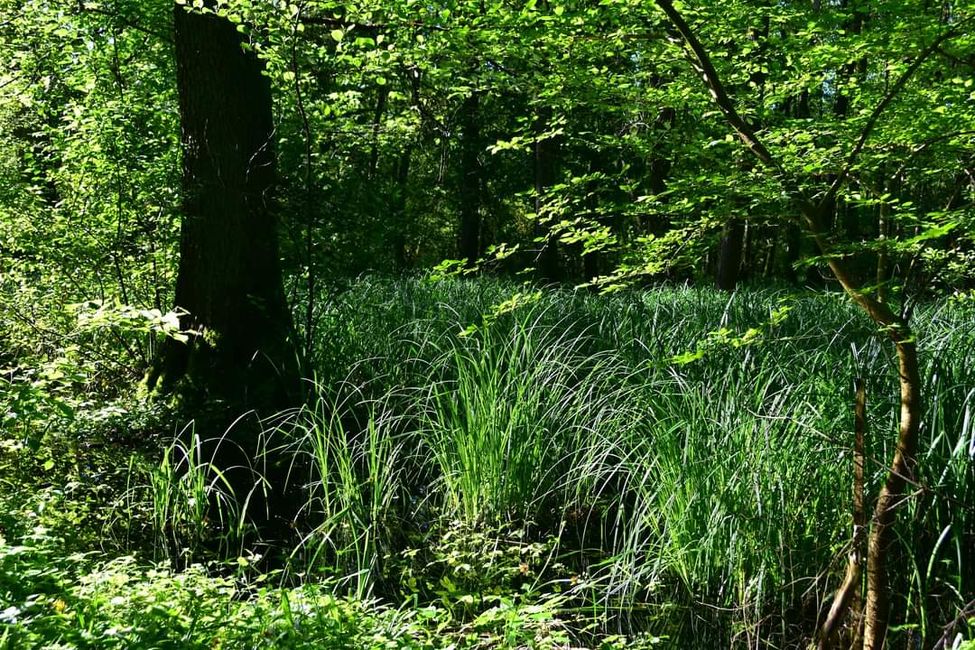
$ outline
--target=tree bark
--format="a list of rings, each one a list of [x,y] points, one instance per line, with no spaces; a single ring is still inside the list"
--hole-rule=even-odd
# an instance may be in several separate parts
[[[893,527],[896,515],[896,508],[902,500],[902,493],[908,480],[912,479],[915,467],[921,409],[921,389],[916,347],[908,330],[900,333],[906,338],[895,338],[898,360],[901,404],[900,427],[897,448],[885,483],[878,497],[873,515],[867,554],[867,594],[865,606],[863,645],[865,650],[880,650],[884,646],[889,620],[889,588],[886,567],[887,552],[894,540]]]
[[[232,23],[213,14],[188,11],[177,5],[175,11],[175,37],[183,162],[181,243],[175,302],[185,313],[181,326],[197,333],[188,344],[169,345],[163,374],[157,377],[164,388],[186,383],[206,397],[244,409],[283,406],[298,371],[291,339],[291,320],[282,285],[272,201],[276,182],[270,85],[257,56],[243,49],[243,38]]]
[[[270,85],[259,58],[243,49],[243,38],[232,23],[214,14],[188,10],[175,5],[175,39],[183,160],[181,243],[175,303],[184,313],[181,328],[194,332],[186,343],[170,340],[147,379],[149,390],[175,394],[184,410],[196,420],[196,432],[206,443],[205,459],[224,471],[239,506],[246,503],[255,487],[253,473],[236,468],[253,464],[261,430],[257,417],[234,422],[241,414],[251,412],[261,418],[297,403],[299,369],[279,266],[276,226],[272,206],[276,179]],[[265,500],[252,498],[249,517],[265,532],[291,513],[282,508],[284,472],[280,459],[268,459],[263,471],[274,495]]]
[[[720,242],[716,275],[716,284],[717,288],[724,291],[731,292],[735,290],[739,280],[741,268],[744,232],[744,223],[736,218],[726,225]]]
[[[473,90],[461,106],[461,139],[460,223],[458,237],[458,250],[460,258],[465,260],[468,267],[474,266],[479,258],[481,251],[481,170],[479,156],[481,149],[481,139],[479,126],[479,93]]]

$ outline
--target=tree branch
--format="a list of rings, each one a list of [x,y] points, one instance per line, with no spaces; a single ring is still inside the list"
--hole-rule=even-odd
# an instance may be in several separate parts
[[[867,141],[874,130],[882,114],[900,93],[924,62],[939,49],[943,43],[959,33],[961,29],[970,19],[959,22],[950,29],[941,34],[937,39],[921,52],[890,88],[887,93],[873,110],[864,127],[856,144],[849,154],[842,170],[834,180],[822,201],[824,203],[832,199],[836,194],[849,175],[852,168],[864,148]]]
[[[937,53],[948,59],[950,61],[957,64],[975,68],[975,57],[973,57],[966,59],[948,52],[942,47],[938,47]]]
[[[781,165],[748,124],[737,111],[706,51],[686,21],[670,0],[655,0],[656,4],[667,16],[690,50],[691,63],[702,77],[716,104],[742,141],[762,163],[778,173],[784,175],[784,170]]]
[[[117,21],[121,27],[128,28],[156,38],[166,43],[173,43],[173,36],[171,32],[167,32],[159,31],[141,24],[136,20],[124,15],[120,12],[107,10],[96,6],[79,4],[79,11],[82,13],[93,14],[113,19]]]
[[[975,135],[975,130],[961,130],[948,133],[940,134],[931,138],[916,146],[911,150],[909,155],[902,163],[895,173],[891,175],[891,178],[897,178],[905,172],[909,164],[927,149],[934,145],[951,139],[957,137],[969,135]]]
[[[381,31],[399,27],[420,27],[434,31],[447,31],[447,28],[439,25],[431,25],[417,21],[407,21],[400,23],[367,23],[352,21],[337,17],[319,16],[302,16],[300,22],[304,24],[363,31],[369,34],[377,34]]]

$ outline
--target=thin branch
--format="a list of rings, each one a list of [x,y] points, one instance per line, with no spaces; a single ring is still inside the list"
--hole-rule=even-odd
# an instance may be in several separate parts
[[[933,650],[943,650],[949,647],[948,645],[952,640],[952,636],[955,632],[964,622],[975,614],[975,599],[960,608],[957,616],[947,625],[943,628],[944,632],[938,641],[933,647]]]
[[[655,0],[656,4],[667,16],[690,50],[692,64],[702,77],[716,104],[746,146],[767,166],[779,174],[784,175],[782,166],[760,139],[752,128],[738,113],[706,51],[686,21],[670,0]]]
[[[921,66],[929,57],[937,51],[942,44],[959,33],[963,26],[970,20],[964,20],[943,33],[917,56],[911,64],[900,76],[873,110],[862,130],[859,139],[849,154],[842,170],[834,180],[821,202],[824,204],[834,198],[840,188],[847,179],[852,168],[865,146],[867,141],[872,134],[881,116],[899,94]]]
[[[783,168],[780,164],[736,110],[704,48],[680,13],[674,7],[671,0],[655,0],[656,4],[664,11],[691,51],[695,63],[716,104],[742,140],[761,162],[784,177]],[[888,308],[863,292],[840,260],[830,256],[828,263],[836,279],[848,294],[881,326],[886,329],[896,344],[900,345],[910,337],[909,331]],[[806,223],[809,233],[824,254],[832,247],[823,232],[822,215],[825,206],[829,205],[829,196],[817,204],[804,200],[800,188],[794,186],[786,187],[791,199]],[[906,81],[903,74],[895,86],[902,86]],[[874,123],[879,117],[881,111],[875,110]],[[937,42],[943,42],[948,36],[943,35]],[[954,29],[960,28],[963,23],[959,23]],[[916,61],[912,68],[921,65]]]
[[[79,7],[79,10],[83,13],[93,14],[111,18],[119,22],[121,26],[152,36],[164,42],[169,43],[173,42],[173,34],[161,32],[145,26],[117,11],[110,11],[87,4]]]
[[[943,134],[930,138],[912,149],[907,159],[905,159],[898,169],[890,178],[898,178],[905,172],[908,165],[927,149],[936,144],[957,137],[969,135],[975,135],[975,130],[960,130],[954,132]]]
[[[975,67],[975,57],[967,59],[960,57],[949,52],[942,47],[937,47],[937,53],[943,56],[953,63],[969,67]]]

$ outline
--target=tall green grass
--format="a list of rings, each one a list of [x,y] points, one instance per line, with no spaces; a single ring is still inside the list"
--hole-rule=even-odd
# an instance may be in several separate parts
[[[489,327],[472,337],[445,336],[430,364],[430,371],[420,388],[406,393],[411,411],[416,413],[414,434],[437,478],[433,486],[444,498],[439,507],[446,514],[469,522],[539,518],[562,501],[556,493],[566,488],[566,476],[572,472],[576,451],[590,436],[609,435],[628,425],[618,413],[609,413],[625,402],[625,377],[616,373],[617,358],[609,353],[587,354],[584,350],[585,334],[574,333],[563,323],[545,324],[537,320],[514,323],[511,328]],[[607,381],[612,377],[620,380],[620,385]]]
[[[311,406],[300,410],[288,427],[297,431],[296,451],[307,456],[307,461],[296,465],[310,469],[307,486],[309,497],[307,515],[318,525],[306,535],[293,555],[305,569],[324,570],[339,579],[339,584],[360,599],[371,596],[374,585],[381,576],[381,563],[385,555],[393,550],[391,544],[397,516],[401,511],[401,500],[404,495],[402,476],[405,466],[401,459],[404,454],[403,443],[390,426],[388,414],[375,404],[368,405],[366,420],[360,429],[350,429],[342,419],[347,413],[342,407],[323,396]]]
[[[192,555],[206,544],[218,544],[217,554],[223,556],[241,553],[244,541],[247,505],[250,495],[237,495],[224,470],[212,462],[213,445],[207,444],[195,432],[177,437],[163,452],[162,458],[156,466],[149,469],[147,483],[155,550],[157,554],[174,565],[187,566],[198,559]],[[255,490],[260,487],[259,479],[255,478]],[[216,445],[233,443],[219,440]]]
[[[869,322],[840,296],[741,291],[733,296],[679,286],[605,297],[570,291],[548,291],[535,303],[487,320],[482,317],[520,288],[490,279],[439,282],[364,280],[324,306],[316,359],[324,408],[305,415],[304,449],[315,458],[314,500],[322,525],[308,537],[355,576],[357,593],[382,577],[381,557],[401,543],[393,529],[437,532],[439,521],[458,520],[475,527],[517,523],[540,535],[559,534],[562,559],[578,576],[576,594],[602,615],[606,624],[719,646],[800,645],[811,635],[835,585],[851,533],[852,379],[865,378],[869,397],[869,489],[875,492],[886,471],[896,424],[896,384],[892,356]],[[927,395],[919,482],[900,517],[896,611],[898,629],[929,644],[975,590],[975,575],[967,557],[974,546],[975,336],[972,305],[942,303],[920,308],[916,314]],[[758,341],[740,347],[731,342],[753,327],[764,332]],[[770,326],[770,314],[784,304],[791,308],[787,320]],[[682,366],[674,357],[700,350],[704,356]],[[717,343],[714,331],[731,332]]]

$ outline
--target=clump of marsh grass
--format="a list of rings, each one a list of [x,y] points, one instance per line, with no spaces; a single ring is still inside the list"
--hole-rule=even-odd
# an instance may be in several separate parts
[[[318,358],[328,361],[327,376],[347,378],[355,387],[357,418],[319,414],[317,428],[330,442],[316,442],[331,505],[318,507],[349,523],[345,539],[361,539],[360,559],[378,552],[364,545],[367,538],[396,546],[387,531],[391,515],[427,524],[438,516],[470,522],[528,522],[561,535],[562,560],[578,570],[586,601],[616,625],[725,646],[791,642],[812,633],[846,553],[851,522],[852,379],[863,376],[868,385],[868,490],[875,490],[883,475],[896,413],[892,358],[866,319],[835,296],[742,291],[731,296],[703,289],[671,287],[611,296],[556,291],[485,326],[479,318],[520,288],[487,278],[434,284],[419,280],[362,282],[323,310],[337,335],[322,342]],[[917,309],[916,320],[929,394],[917,494],[908,499],[901,529],[905,575],[896,607],[900,627],[931,641],[938,623],[952,619],[975,582],[965,551],[975,538],[973,462],[973,316],[970,304]],[[762,324],[785,303],[792,310],[750,346],[716,345],[690,364],[673,364],[673,358],[696,350],[720,328],[739,334]],[[337,548],[343,546],[338,523],[318,537]],[[321,393],[334,397],[347,382],[328,380]],[[369,467],[369,454],[385,459],[383,472]],[[482,325],[473,336],[458,336],[472,324]],[[365,559],[348,564],[357,572]]]
[[[303,570],[314,572],[323,570],[339,580],[339,585],[360,599],[368,597],[380,576],[382,559],[390,551],[397,517],[401,514],[404,492],[403,473],[405,469],[403,440],[395,431],[392,418],[381,404],[366,403],[366,421],[359,427],[356,422],[356,408],[364,405],[354,400],[356,394],[354,390],[341,402],[331,401],[318,386],[318,400],[296,413],[288,426],[293,431],[295,453],[306,458],[296,466],[308,468],[306,518],[315,524],[313,529],[305,535],[292,559],[299,557]]]
[[[228,471],[241,471],[245,468],[221,468],[214,461],[222,445],[235,445],[226,436],[211,440],[203,440],[190,425],[164,450],[160,462],[148,470],[148,493],[156,551],[172,563],[186,565],[198,559],[197,555],[207,549],[221,557],[241,554],[247,530],[247,509],[254,491],[262,489],[264,480],[249,467],[248,474],[253,477],[251,494],[237,495]]]
[[[415,412],[416,435],[432,462],[437,479],[434,486],[448,515],[469,522],[551,519],[551,511],[564,507],[557,493],[564,490],[577,452],[589,437],[607,435],[623,423],[606,415],[616,407],[621,415],[625,410],[626,377],[619,371],[624,365],[610,352],[586,353],[587,333],[575,331],[569,322],[546,323],[545,307],[483,326],[476,334],[464,337],[448,336],[436,344],[439,351],[429,365],[429,375],[422,388],[409,392]]]

